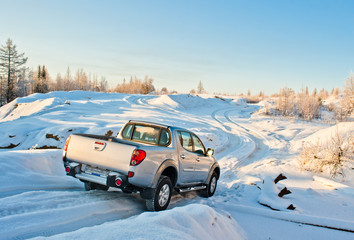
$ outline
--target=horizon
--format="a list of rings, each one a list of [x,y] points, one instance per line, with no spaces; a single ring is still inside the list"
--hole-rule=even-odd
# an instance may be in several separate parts
[[[211,1],[185,1],[171,2],[157,1],[153,3],[141,1],[128,2],[118,1],[89,2],[83,1],[34,1],[15,0],[3,2],[4,9],[16,9],[17,17],[2,27],[0,45],[5,45],[7,38],[12,39],[20,53],[24,52],[28,58],[27,67],[35,69],[40,65],[45,65],[54,80],[57,73],[64,74],[69,66],[73,74],[80,68],[89,73],[105,76],[110,86],[114,87],[132,75],[142,79],[146,76],[153,78],[155,87],[187,93],[202,81],[205,90],[210,93],[245,94],[250,90],[253,95],[262,91],[266,94],[278,93],[280,88],[288,87],[297,91],[307,86],[310,92],[324,88],[329,91],[337,87],[342,89],[353,68],[354,36],[351,25],[354,17],[351,13],[354,3],[350,1],[333,2],[329,1],[299,1],[295,2],[275,1],[254,1],[250,2],[238,1],[224,1],[216,3]],[[7,22],[13,11],[7,11],[0,15],[1,22]]]

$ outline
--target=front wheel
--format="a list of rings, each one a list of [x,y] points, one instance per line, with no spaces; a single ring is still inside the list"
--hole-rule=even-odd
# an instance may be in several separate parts
[[[214,171],[210,179],[208,184],[205,189],[200,192],[200,195],[203,197],[209,197],[213,196],[216,190],[218,177],[217,176],[217,175]]]
[[[171,198],[172,192],[172,184],[170,178],[166,176],[161,176],[158,183],[156,188],[154,189],[152,198],[146,200],[146,206],[148,210],[153,211],[158,211],[165,210],[168,206]]]

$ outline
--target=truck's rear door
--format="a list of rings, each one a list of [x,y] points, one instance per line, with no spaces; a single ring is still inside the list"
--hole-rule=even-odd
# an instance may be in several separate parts
[[[69,143],[66,156],[67,160],[81,163],[105,169],[115,170],[123,174],[128,174],[130,163],[131,157],[133,152],[136,148],[136,146],[131,145],[123,143],[116,139],[112,142],[112,138],[102,139],[91,137],[79,135],[72,135]]]

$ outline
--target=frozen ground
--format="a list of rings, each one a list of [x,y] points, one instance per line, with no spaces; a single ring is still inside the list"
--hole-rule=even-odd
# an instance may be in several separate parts
[[[298,121],[269,117],[256,113],[260,106],[246,104],[243,100],[219,99],[209,96],[199,97],[188,95],[155,96],[97,93],[76,91],[32,95],[15,101],[0,108],[0,156],[0,168],[2,172],[0,179],[0,239],[22,239],[48,237],[58,239],[220,239],[354,239],[354,187],[353,166],[346,166],[346,176],[332,179],[325,173],[321,175],[301,171],[298,164],[298,152],[303,142],[330,137],[333,131],[333,125]],[[129,195],[115,190],[86,192],[79,181],[65,175],[61,160],[61,151],[66,137],[72,133],[85,133],[104,134],[111,130],[116,135],[125,122],[130,119],[153,121],[187,128],[197,133],[206,145],[213,148],[222,168],[222,173],[215,196],[208,199],[199,198],[194,192],[174,195],[167,211],[154,213],[145,211],[143,202],[137,193]],[[343,134],[354,131],[354,123],[345,123],[335,127]],[[279,199],[275,194],[286,186],[292,193]],[[271,181],[281,173],[288,178],[275,184]],[[286,209],[291,203],[296,210]],[[268,207],[282,210],[276,212]]]

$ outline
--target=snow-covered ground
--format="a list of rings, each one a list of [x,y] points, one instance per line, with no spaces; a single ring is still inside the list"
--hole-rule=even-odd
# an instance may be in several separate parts
[[[334,127],[324,123],[316,123],[265,116],[257,112],[261,106],[247,104],[241,99],[219,99],[212,96],[166,95],[161,96],[114,94],[75,91],[38,94],[18,99],[0,108],[0,176],[0,239],[23,239],[48,237],[58,239],[245,239],[354,239],[354,187],[353,166],[346,166],[346,176],[333,179],[326,173],[320,175],[303,171],[299,167],[298,154],[304,141],[323,140],[331,135]],[[62,148],[67,137],[73,133],[104,134],[111,130],[115,136],[125,122],[131,119],[153,121],[190,129],[199,135],[207,147],[212,147],[221,166],[221,175],[215,195],[208,199],[201,198],[193,192],[174,195],[167,211],[159,212],[146,212],[144,202],[137,194],[125,194],[117,190],[85,192],[82,182],[65,175],[61,160]],[[354,131],[354,123],[342,123],[335,128],[343,135]],[[276,194],[285,187],[293,193],[280,198]],[[273,180],[281,173],[288,178],[275,184]],[[295,206],[295,210],[288,210],[289,205]]]

